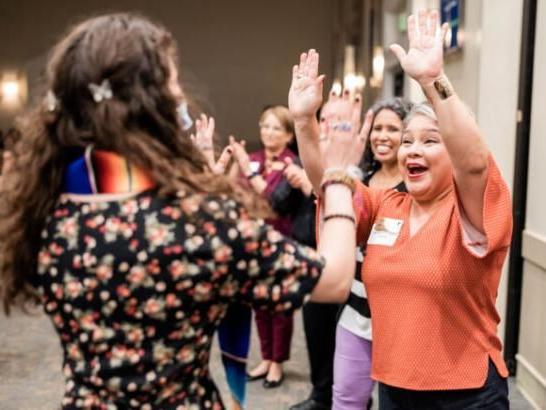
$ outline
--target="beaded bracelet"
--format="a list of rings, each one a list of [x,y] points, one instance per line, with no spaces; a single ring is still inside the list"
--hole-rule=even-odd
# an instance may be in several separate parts
[[[346,219],[350,221],[354,224],[356,225],[356,220],[354,216],[346,214],[339,214],[335,213],[337,214],[332,214],[325,216],[324,215],[323,222],[329,221],[327,220],[338,218],[342,219]]]
[[[327,187],[333,185],[343,185],[351,189],[351,192],[354,192],[352,186],[347,183],[343,181],[339,180],[335,180],[331,179],[333,180],[327,180],[321,184],[321,191],[324,193]]]
[[[326,176],[325,176],[321,185],[321,192],[324,193],[325,188],[330,185],[335,184],[342,184],[346,186],[350,189],[353,194],[356,188],[356,184],[353,178],[344,171],[332,171]]]

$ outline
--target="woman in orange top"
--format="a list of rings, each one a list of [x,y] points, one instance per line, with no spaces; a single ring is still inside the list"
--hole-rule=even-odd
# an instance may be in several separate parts
[[[411,15],[408,20],[409,49],[407,53],[398,45],[390,46],[406,73],[420,84],[430,103],[417,105],[406,118],[398,156],[399,166],[409,193],[370,189],[357,182],[353,198],[359,240],[367,237],[367,253],[362,272],[370,303],[374,333],[372,377],[380,382],[380,409],[508,408],[507,370],[501,354],[501,343],[496,334],[499,319],[495,304],[502,266],[509,248],[512,224],[509,192],[470,112],[455,93],[443,71],[443,54],[442,43],[447,27],[438,28],[438,12],[420,11],[418,19]],[[359,147],[368,130],[358,132],[360,102],[346,95],[329,100],[335,104],[337,114],[329,129],[336,130],[336,139],[327,134],[320,137],[314,114],[321,102],[323,76],[318,76],[318,54],[312,50],[302,55],[299,66],[295,66],[289,98],[290,108],[295,117],[296,133],[303,163],[316,191],[332,184],[352,185],[348,171],[325,168],[321,163],[319,140],[328,145],[337,144],[339,138],[356,138],[355,143]],[[346,132],[344,137],[339,137],[339,130]],[[342,248],[344,240],[336,242]]]

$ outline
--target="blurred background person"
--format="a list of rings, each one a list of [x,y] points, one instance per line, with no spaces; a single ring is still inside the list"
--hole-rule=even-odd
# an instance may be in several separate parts
[[[283,106],[273,106],[264,110],[259,119],[260,138],[263,148],[258,151],[248,154],[243,143],[231,139],[233,155],[240,173],[246,179],[248,186],[271,203],[271,196],[285,177],[283,173],[287,165],[285,160],[295,160],[295,155],[288,147],[294,136],[294,128],[292,116],[287,108]],[[282,363],[289,359],[293,326],[293,315],[289,312],[272,312],[264,310],[255,310],[255,318],[261,347],[262,361],[254,368],[248,372],[248,381],[264,379],[263,384],[264,388],[274,388],[281,385],[284,377]],[[290,213],[277,213],[276,217],[266,220],[282,234],[288,235],[292,234],[292,218]],[[284,207],[277,200],[277,210]]]

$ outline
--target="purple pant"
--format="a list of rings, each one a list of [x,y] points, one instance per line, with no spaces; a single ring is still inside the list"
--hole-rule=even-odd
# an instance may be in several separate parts
[[[293,313],[279,312],[274,313],[267,310],[255,310],[255,317],[260,341],[262,357],[265,360],[270,360],[279,363],[283,362],[289,359],[290,353],[291,341],[293,330]]]
[[[372,342],[358,336],[338,325],[336,331],[336,343],[334,363],[333,410],[361,410],[366,409],[368,401],[371,396],[374,385],[374,381],[370,378],[371,370],[371,354]]]

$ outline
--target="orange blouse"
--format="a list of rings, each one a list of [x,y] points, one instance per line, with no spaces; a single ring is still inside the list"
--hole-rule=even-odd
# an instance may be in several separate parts
[[[373,333],[372,378],[392,386],[415,390],[449,390],[481,387],[486,381],[489,357],[493,362],[501,375],[507,378],[508,372],[501,353],[502,345],[496,334],[499,318],[495,305],[502,267],[511,241],[512,217],[510,193],[492,157],[490,157],[487,183],[484,195],[484,218],[485,236],[480,234],[467,222],[458,203],[455,188],[443,199],[435,213],[412,238],[409,234],[409,216],[412,199],[409,194],[388,190],[373,190],[360,183],[353,199],[358,222],[358,239],[368,241],[362,273],[371,308]]]

